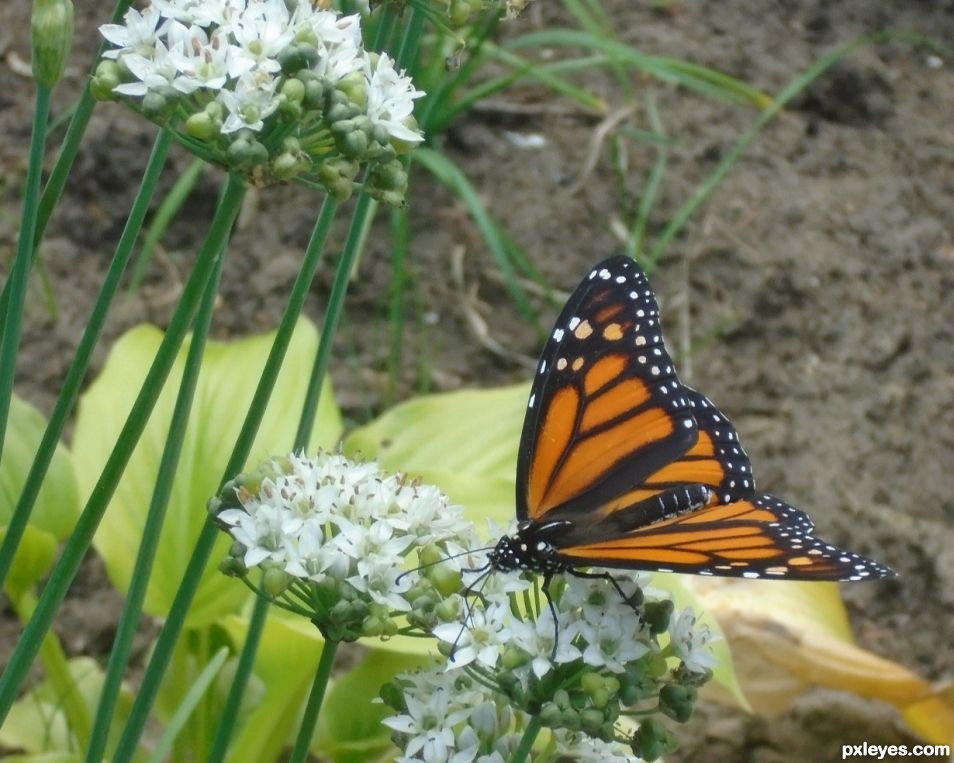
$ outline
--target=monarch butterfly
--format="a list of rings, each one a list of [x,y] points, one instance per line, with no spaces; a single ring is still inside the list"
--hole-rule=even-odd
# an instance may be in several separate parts
[[[500,570],[528,569],[543,574],[545,592],[554,573],[565,572],[587,576],[577,568],[592,566],[731,577],[810,580],[861,580],[894,576],[890,568],[812,536],[812,520],[803,512],[770,495],[757,492],[749,460],[730,421],[711,401],[679,380],[661,335],[658,304],[645,275],[633,260],[621,254],[597,265],[570,296],[542,353],[532,387],[520,443],[517,470],[516,512],[519,524],[515,534],[501,538],[489,555],[489,567]]]

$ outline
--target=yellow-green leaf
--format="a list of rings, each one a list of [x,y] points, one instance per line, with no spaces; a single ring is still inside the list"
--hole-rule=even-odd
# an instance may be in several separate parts
[[[262,372],[274,335],[270,334],[224,343],[208,343],[144,608],[156,617],[165,615],[178,588],[194,543],[206,519],[206,503],[216,490]],[[82,397],[74,438],[77,475],[83,495],[88,496],[123,425],[163,335],[151,326],[139,326],[126,333],[115,345],[100,375]],[[114,585],[124,593],[128,587],[165,442],[189,342],[181,351],[167,383],[94,539]],[[317,346],[317,332],[312,324],[302,320],[296,329],[246,467],[252,467],[270,457],[287,454],[293,444],[308,379]],[[188,626],[197,627],[238,609],[249,594],[241,584],[220,574],[213,563],[206,569],[189,615]],[[313,430],[311,447],[333,447],[341,434],[341,417],[326,383]],[[229,543],[224,533],[213,553],[213,561],[223,558]]]

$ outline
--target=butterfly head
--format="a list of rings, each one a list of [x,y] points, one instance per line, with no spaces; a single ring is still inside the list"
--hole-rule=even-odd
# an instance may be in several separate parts
[[[557,548],[548,538],[548,533],[557,531],[565,522],[554,522],[543,524],[523,522],[514,535],[502,537],[488,556],[490,562],[493,568],[502,571],[529,570],[549,575],[566,570],[570,565],[559,556]]]

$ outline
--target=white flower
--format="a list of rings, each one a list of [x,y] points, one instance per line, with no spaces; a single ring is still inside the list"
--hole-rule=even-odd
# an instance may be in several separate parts
[[[180,92],[188,94],[196,90],[196,85],[182,77],[166,46],[161,40],[156,40],[156,46],[150,58],[137,53],[125,55],[122,60],[128,69],[139,81],[126,83],[116,86],[115,91],[120,94],[135,96],[141,96],[152,90],[170,87]]]
[[[283,0],[264,0],[257,3],[250,3],[231,29],[237,47],[236,56],[240,59],[244,58],[256,68],[271,73],[277,72],[282,68],[276,57],[294,40],[294,31],[290,24],[289,14]]]
[[[236,76],[240,73],[234,63],[230,67],[230,46],[224,34],[217,30],[209,37],[203,29],[195,25],[187,29],[176,22],[174,23],[186,31],[169,50],[169,59],[181,75],[180,80],[193,90],[200,88],[219,90],[224,86],[229,76]]]
[[[407,710],[405,714],[383,719],[383,723],[393,730],[410,737],[404,749],[405,754],[399,761],[423,760],[427,763],[469,763],[476,755],[476,748],[458,753],[454,751],[456,738],[454,726],[466,719],[469,711],[465,708],[453,708],[450,701],[451,691],[439,686],[422,701],[415,695],[405,695]]]
[[[619,743],[613,742],[607,742],[587,736],[582,733],[561,729],[553,732],[558,757],[571,759],[583,763],[637,763],[641,760],[633,755],[630,750]]]
[[[572,662],[581,657],[581,651],[572,644],[577,624],[560,623],[555,627],[551,611],[546,607],[534,623],[523,621],[513,624],[511,643],[531,655],[530,670],[539,678],[551,671],[557,665]],[[557,643],[555,655],[553,651],[555,638]]]
[[[423,96],[424,92],[415,89],[411,78],[395,70],[393,60],[387,54],[383,53],[378,56],[376,64],[372,65],[370,57],[368,61],[366,74],[368,81],[367,115],[374,124],[383,126],[392,137],[408,142],[417,143],[424,138],[418,131],[410,129],[407,124],[413,112],[413,101]]]
[[[285,544],[285,537],[282,532],[282,523],[285,517],[280,508],[264,505],[252,514],[238,509],[225,510],[217,516],[221,522],[232,526],[231,535],[246,547],[244,561],[245,567],[253,567],[268,559],[281,562],[284,558]]]
[[[264,120],[278,108],[279,102],[275,94],[277,81],[267,76],[264,77],[255,72],[250,72],[240,78],[234,90],[224,89],[220,91],[220,98],[229,114],[222,126],[222,133],[228,134],[244,128],[259,131],[263,126]]]
[[[707,670],[715,667],[718,663],[708,646],[715,638],[706,624],[696,629],[696,618],[691,609],[686,608],[670,621],[669,632],[673,649],[688,670],[694,673],[703,673]]]
[[[621,619],[613,617],[601,619],[595,628],[580,631],[587,642],[587,646],[583,653],[583,662],[594,667],[605,667],[612,672],[621,673],[625,671],[626,663],[639,659],[650,650],[646,643],[637,640],[634,627],[626,628]]]
[[[122,55],[133,53],[146,56],[150,55],[155,45],[156,33],[160,18],[160,11],[154,6],[150,6],[141,13],[133,8],[129,8],[124,17],[125,24],[105,24],[100,27],[100,31],[106,40],[119,47],[104,52],[104,57],[115,59]]]
[[[510,610],[509,600],[505,598],[495,598],[487,603],[486,607],[473,609],[465,623],[454,622],[438,625],[433,632],[434,636],[444,642],[456,645],[453,657],[447,664],[447,670],[464,667],[475,661],[487,668],[494,669],[500,656],[511,640],[513,634],[508,624],[513,619]]]

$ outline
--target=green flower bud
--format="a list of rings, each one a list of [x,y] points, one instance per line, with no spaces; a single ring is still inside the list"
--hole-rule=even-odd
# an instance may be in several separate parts
[[[290,78],[283,83],[279,91],[282,96],[289,100],[300,104],[304,100],[306,89],[305,84],[301,79],[295,78]]]
[[[695,688],[676,684],[667,684],[659,691],[659,710],[668,716],[681,723],[688,721],[692,714],[697,693]]]
[[[446,565],[440,565],[430,568],[427,572],[428,579],[432,581],[436,589],[442,596],[447,597],[462,590],[463,584],[461,573]]]
[[[460,600],[457,598],[446,598],[439,603],[433,612],[441,622],[450,622],[456,620],[460,612]]]
[[[582,730],[587,734],[591,736],[598,736],[600,728],[604,725],[604,715],[599,709],[593,708],[584,709],[580,714],[580,721]]]
[[[301,119],[304,111],[301,101],[293,101],[282,95],[279,95],[279,99],[278,114],[287,122],[295,122]]]
[[[212,140],[220,135],[221,125],[221,121],[216,119],[206,111],[202,111],[193,114],[185,121],[185,131],[191,136],[200,140],[207,141]]]
[[[651,635],[655,636],[667,630],[674,607],[673,602],[669,600],[647,602],[644,608],[644,618],[646,622],[650,627]]]
[[[560,726],[570,730],[580,730],[582,723],[580,714],[578,711],[571,709],[565,709],[561,716]]]
[[[393,619],[386,619],[384,622],[383,630],[381,634],[381,639],[388,639],[398,634],[399,630],[398,624]]]
[[[554,692],[552,701],[562,709],[566,709],[571,706],[570,697],[567,691],[563,689],[559,689]]]
[[[270,166],[271,174],[276,180],[283,181],[290,180],[308,169],[310,163],[308,160],[299,155],[287,151],[280,154],[273,159]]]
[[[262,587],[265,593],[272,597],[277,597],[286,591],[292,580],[291,576],[282,569],[278,567],[270,567],[264,571],[262,582]]]
[[[531,657],[526,651],[517,647],[510,645],[505,650],[501,658],[501,663],[503,667],[511,670],[522,666],[526,664],[530,661]]]
[[[34,0],[31,21],[32,67],[34,76],[41,85],[51,89],[62,76],[71,47],[74,29],[74,12],[71,0]]]
[[[440,562],[444,561],[446,554],[440,547],[434,544],[430,544],[422,547],[418,550],[418,559],[420,567],[428,567],[439,564]]]
[[[264,145],[255,140],[241,135],[233,141],[227,150],[227,158],[230,165],[239,169],[248,169],[265,163],[268,159],[268,152]]]
[[[367,81],[363,72],[357,71],[349,74],[337,82],[335,86],[337,90],[345,95],[349,101],[362,109],[367,105]]]
[[[551,728],[557,728],[562,722],[563,711],[553,702],[544,704],[540,712],[539,716],[544,727]]]
[[[369,143],[367,134],[359,129],[336,134],[336,143],[341,153],[350,158],[359,159],[364,158],[367,152]],[[349,123],[347,119],[345,123]]]
[[[90,82],[90,92],[96,100],[102,101],[113,100],[118,97],[114,90],[122,81],[120,66],[114,60],[102,60],[97,66]]]
[[[302,100],[302,104],[304,108],[310,111],[320,111],[324,110],[325,90],[323,83],[317,79],[308,79],[304,81],[304,94]],[[301,79],[304,73],[300,71],[299,78]]]
[[[153,122],[160,124],[166,122],[175,110],[176,104],[175,100],[170,100],[158,91],[149,91],[144,96],[142,102],[142,110],[144,115]]]
[[[631,746],[635,755],[648,763],[652,763],[663,755],[675,749],[677,744],[674,738],[661,722],[653,718],[648,718],[641,722],[631,741]]]
[[[364,620],[361,629],[361,635],[364,637],[377,637],[383,635],[385,621],[376,616],[370,616]]]
[[[394,682],[387,682],[380,687],[379,696],[385,704],[400,713],[406,711],[406,704],[403,689]]]
[[[465,25],[471,16],[471,8],[470,3],[465,0],[452,0],[448,9],[448,16],[450,23],[453,28],[459,28]]]
[[[303,69],[307,70],[313,67],[319,61],[319,55],[317,49],[313,46],[304,41],[303,43],[293,43],[289,45],[279,54],[278,59],[284,73],[294,74]]]
[[[229,556],[225,558],[220,562],[218,567],[220,571],[227,576],[232,577],[244,577],[247,573],[247,569],[241,558]]]

